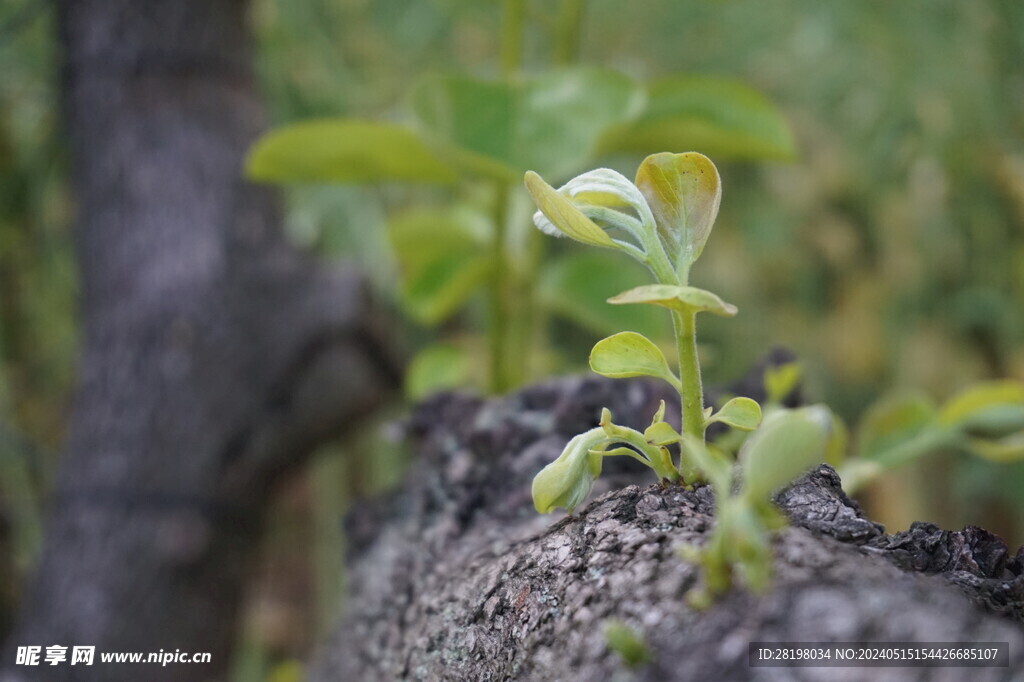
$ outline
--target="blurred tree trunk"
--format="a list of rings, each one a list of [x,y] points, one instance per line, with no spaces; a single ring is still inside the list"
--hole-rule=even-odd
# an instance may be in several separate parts
[[[78,384],[68,439],[50,505],[42,556],[3,660],[10,667],[18,645],[96,645],[98,662],[91,668],[67,665],[7,668],[12,678],[148,680],[223,679],[236,633],[238,607],[260,533],[269,493],[314,447],[377,405],[395,380],[393,367],[374,334],[362,281],[356,273],[330,270],[302,259],[282,241],[273,197],[239,177],[244,153],[265,122],[250,68],[251,49],[243,0],[65,0],[58,5],[60,36],[65,56],[65,104],[78,206],[76,237],[82,329]],[[101,665],[99,651],[156,651],[212,652],[212,665]]]

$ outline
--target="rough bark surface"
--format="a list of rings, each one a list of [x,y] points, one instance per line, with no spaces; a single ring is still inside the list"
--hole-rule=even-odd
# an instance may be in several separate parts
[[[50,507],[42,558],[2,661],[11,666],[15,645],[96,645],[98,652],[211,652],[211,665],[68,665],[10,668],[5,679],[201,680],[222,678],[235,640],[237,607],[248,576],[270,492],[315,446],[376,406],[394,380],[394,370],[375,335],[362,281],[355,272],[317,266],[292,251],[283,241],[272,195],[240,178],[244,153],[265,122],[249,68],[250,48],[243,0],[177,0],[168,3],[125,0],[63,0],[57,9],[65,56],[65,102],[78,206],[76,243],[81,285],[82,344],[79,379],[68,439]]]
[[[772,591],[759,597],[737,589],[703,613],[690,610],[682,597],[699,577],[676,553],[679,546],[702,543],[714,523],[711,491],[649,485],[650,472],[633,470],[629,458],[612,459],[599,484],[607,490],[573,518],[540,517],[532,510],[529,489],[533,473],[556,456],[570,436],[595,425],[601,405],[610,407],[617,422],[643,428],[662,397],[651,384],[587,379],[556,382],[488,403],[456,395],[439,398],[421,408],[411,419],[410,430],[418,460],[404,487],[391,498],[361,507],[351,518],[350,592],[345,618],[315,664],[313,680],[609,680],[1007,680],[1024,670],[1024,551],[1011,556],[1000,540],[976,528],[952,533],[924,524],[888,537],[842,492],[836,472],[824,465],[778,496],[792,523],[774,542],[776,576]],[[757,641],[1009,641],[1012,668],[964,669],[749,668],[747,643]],[[607,647],[602,628],[609,618],[621,619],[643,637],[654,657],[647,665],[630,669]]]

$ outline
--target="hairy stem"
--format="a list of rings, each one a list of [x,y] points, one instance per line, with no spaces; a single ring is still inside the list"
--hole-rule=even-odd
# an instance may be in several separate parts
[[[674,310],[672,314],[678,350],[679,363],[682,432],[704,440],[705,425],[702,383],[697,353],[695,325],[695,312],[683,313]]]

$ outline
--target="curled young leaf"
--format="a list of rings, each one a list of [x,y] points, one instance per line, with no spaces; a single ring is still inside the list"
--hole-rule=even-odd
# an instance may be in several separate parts
[[[762,415],[760,406],[756,401],[745,397],[737,397],[730,400],[716,413],[710,417],[709,422],[720,422],[737,429],[752,431],[760,424]]]
[[[617,245],[606,232],[580,211],[571,199],[561,194],[549,185],[537,174],[529,170],[525,176],[526,187],[546,220],[537,222],[538,228],[554,236],[567,236],[583,243],[610,248],[617,248]]]
[[[690,314],[704,311],[727,317],[735,316],[738,311],[734,305],[725,302],[715,294],[695,287],[659,284],[653,284],[634,288],[608,299],[609,303],[617,305],[642,303],[660,306]]]
[[[648,202],[655,219],[659,235],[669,257],[679,270],[686,270],[699,257],[709,236],[718,212],[721,198],[721,184],[717,169],[707,157],[694,151],[680,154],[661,153],[648,156],[638,168],[635,184]]]
[[[658,421],[647,428],[644,432],[644,438],[653,445],[660,446],[669,445],[680,441],[680,435],[669,423],[662,421]]]
[[[767,417],[761,427],[754,431],[741,448],[738,456],[743,468],[743,495],[753,503],[767,500],[775,490],[791,482],[807,470],[824,460],[831,421],[830,411],[822,404],[793,410],[780,410]]]
[[[671,371],[661,350],[652,342],[642,335],[634,332],[622,332],[600,340],[592,349],[590,357],[590,366],[594,372],[612,378],[623,378],[641,376],[651,376],[661,378],[678,387],[679,381]]]
[[[559,507],[565,508],[570,515],[576,507],[584,501],[589,494],[594,481],[600,475],[603,455],[602,451],[607,445],[609,439],[603,429],[599,427],[573,437],[558,458],[549,464],[536,475],[532,484],[532,495],[536,509],[539,513],[546,514]]]

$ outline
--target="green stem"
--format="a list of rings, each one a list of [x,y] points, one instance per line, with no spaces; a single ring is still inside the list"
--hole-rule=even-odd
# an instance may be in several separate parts
[[[679,363],[682,432],[704,440],[705,425],[702,384],[697,352],[695,324],[695,312],[684,313],[673,310],[672,316],[677,343]]]
[[[909,463],[933,452],[962,445],[964,435],[958,428],[935,428],[925,430],[906,441],[877,453],[873,453],[868,459],[850,459],[839,468],[843,483],[843,488],[851,494],[884,472]],[[856,474],[857,461],[870,463],[877,466],[869,472]]]
[[[504,0],[501,27],[501,63],[502,73],[507,77],[517,74],[522,64],[523,41],[525,22],[524,0]]]
[[[554,63],[559,66],[567,66],[573,63],[578,55],[585,0],[563,0],[555,28],[554,45]]]
[[[510,388],[506,370],[508,353],[506,348],[508,315],[507,282],[508,278],[507,241],[509,185],[500,181],[495,187],[495,199],[493,211],[492,260],[492,269],[490,285],[490,322],[488,331],[489,351],[489,388],[491,393],[501,393]]]

